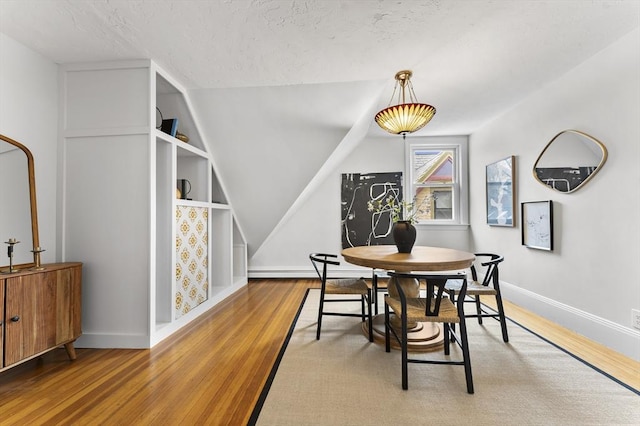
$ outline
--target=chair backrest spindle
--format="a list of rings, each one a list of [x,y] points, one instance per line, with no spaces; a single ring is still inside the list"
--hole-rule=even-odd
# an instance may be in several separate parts
[[[323,284],[324,284],[327,278],[327,265],[339,265],[340,262],[329,259],[332,258],[337,258],[337,255],[331,254],[317,253],[313,253],[309,255],[309,257],[313,266]],[[320,267],[319,269],[318,264],[322,264],[322,272],[320,272]]]
[[[490,259],[488,261],[480,262],[480,265],[485,268],[484,275],[482,282],[478,282],[477,271],[475,265],[471,265],[471,271],[473,280],[479,283],[484,286],[489,286],[489,284],[493,284],[495,286],[498,280],[498,264],[502,262],[504,259],[502,256],[494,254],[488,253],[475,253],[475,257],[487,257]]]
[[[426,285],[425,304],[425,316],[439,316],[442,301],[445,296],[445,287],[448,280],[462,280],[463,284],[459,292],[459,300],[463,300],[466,294],[467,282],[467,278],[466,274],[447,275],[435,274],[403,273],[388,272],[390,277],[398,279],[415,279],[419,282],[423,279]],[[406,304],[406,296],[403,291],[402,286],[397,284],[396,286],[398,294],[402,304]],[[459,313],[463,313],[462,303],[458,303],[458,309]]]

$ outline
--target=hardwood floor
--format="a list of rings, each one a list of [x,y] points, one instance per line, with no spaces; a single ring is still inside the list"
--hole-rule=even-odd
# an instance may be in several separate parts
[[[70,362],[62,348],[0,374],[0,425],[81,424],[120,425],[124,424],[243,425],[247,423],[307,288],[319,286],[315,280],[252,280],[247,287],[241,290],[168,340],[149,350],[93,349],[77,349],[77,361]],[[535,316],[511,304],[504,307],[513,319],[564,347],[626,383],[640,390],[640,364]]]

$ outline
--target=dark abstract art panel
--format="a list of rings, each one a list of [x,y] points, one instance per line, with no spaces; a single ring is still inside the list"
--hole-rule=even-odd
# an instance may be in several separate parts
[[[390,197],[395,198],[398,202],[402,202],[402,172],[394,172],[392,173],[342,174],[341,202],[342,222],[342,248],[360,246],[394,244],[391,231],[393,224],[389,213],[373,213],[368,210],[368,201],[382,201]]]

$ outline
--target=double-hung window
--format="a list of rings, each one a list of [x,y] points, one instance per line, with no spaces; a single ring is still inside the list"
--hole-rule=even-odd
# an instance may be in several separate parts
[[[467,164],[467,137],[441,137],[437,138],[422,139],[409,143],[407,151],[407,174],[405,184],[405,200],[414,202],[415,209],[420,211],[416,216],[420,225],[430,224],[439,225],[466,225],[468,221]]]

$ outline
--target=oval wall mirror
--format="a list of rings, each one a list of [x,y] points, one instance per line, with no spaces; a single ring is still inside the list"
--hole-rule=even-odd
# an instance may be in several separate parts
[[[33,157],[29,149],[20,143],[0,134],[0,197],[2,204],[0,211],[0,245],[5,247],[0,253],[0,273],[10,264],[5,243],[12,237],[21,242],[14,247],[13,256],[13,268],[26,268],[35,266],[33,249],[39,247],[34,166]]]
[[[607,156],[606,147],[597,139],[583,132],[575,130],[564,130],[556,135],[545,147],[534,164],[533,171],[534,177],[542,184],[562,193],[570,193],[576,191],[593,178],[606,162]]]

